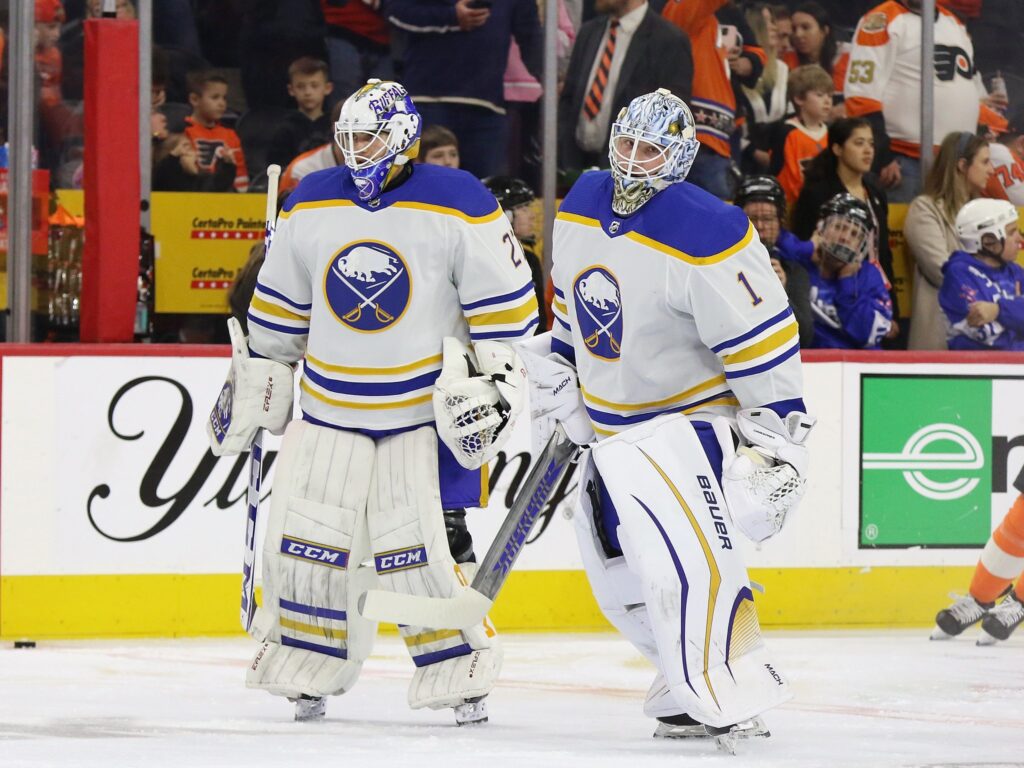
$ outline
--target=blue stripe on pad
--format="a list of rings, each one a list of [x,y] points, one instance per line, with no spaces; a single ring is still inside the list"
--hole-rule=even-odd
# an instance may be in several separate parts
[[[347,616],[346,611],[340,610],[316,607],[306,605],[280,598],[279,605],[281,609],[316,617],[343,621],[347,620]]]
[[[416,667],[423,667],[449,659],[467,655],[472,652],[472,648],[468,644],[464,643],[457,646],[439,651],[424,654],[412,657],[414,663]]]
[[[282,634],[281,641],[282,645],[301,649],[330,656],[344,660],[347,659],[347,650],[322,645],[292,638]]]

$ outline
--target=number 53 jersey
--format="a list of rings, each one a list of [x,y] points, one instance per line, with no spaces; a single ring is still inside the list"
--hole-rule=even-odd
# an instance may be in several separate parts
[[[433,423],[432,388],[442,366],[442,339],[449,334],[467,342],[485,339],[517,340],[534,333],[538,322],[536,296],[530,270],[508,221],[492,194],[469,173],[430,165],[416,165],[410,177],[370,205],[360,200],[347,167],[316,172],[305,178],[284,206],[248,312],[249,346],[254,353],[286,363],[301,362],[300,403],[305,419],[330,426],[378,433]]]
[[[736,407],[770,406],[782,415],[794,410],[804,411],[797,325],[767,252],[744,213],[686,182],[675,184],[657,194],[629,218],[616,217],[611,208],[613,182],[609,172],[585,172],[565,199],[556,218],[553,246],[555,296],[552,350],[574,361],[579,375],[584,401],[598,438],[611,435],[662,414],[676,412],[733,414]]]

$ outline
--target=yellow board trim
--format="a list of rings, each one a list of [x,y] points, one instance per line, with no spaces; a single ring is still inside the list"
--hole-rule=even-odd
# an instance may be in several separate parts
[[[329,640],[347,640],[347,630],[335,629],[297,621],[280,616],[279,620],[280,626],[291,630],[322,637]]]
[[[283,219],[287,219],[296,212],[302,210],[308,210],[338,207],[355,207],[356,205],[353,201],[337,199],[326,200],[302,202],[295,205],[288,211],[283,211],[279,214],[279,218]]]
[[[473,328],[484,326],[509,325],[519,323],[532,315],[536,314],[538,310],[536,295],[531,294],[523,304],[515,308],[475,315],[467,318],[469,325]]]
[[[266,314],[285,319],[307,323],[310,319],[308,315],[302,315],[292,312],[258,297],[253,296],[251,303],[252,308]]]
[[[0,577],[0,640],[34,639],[243,636],[237,617],[241,580],[240,574],[129,575],[9,576]],[[869,567],[797,568],[751,568],[750,579],[766,586],[766,593],[754,595],[762,629],[925,628],[933,626],[936,611],[949,604],[948,592],[965,590],[974,572],[974,566],[877,566]],[[585,573],[577,570],[513,571],[490,615],[505,632],[584,632],[613,630],[593,598]],[[383,631],[396,632],[389,624]]]
[[[679,250],[636,232],[629,232],[624,236],[629,239],[689,264],[697,266],[707,266],[720,263],[748,246],[752,240],[754,231],[752,224],[748,224],[746,234],[735,244],[729,248],[717,253],[704,257],[698,257]]]
[[[300,386],[303,390],[318,400],[334,407],[348,408],[364,410],[375,410],[403,408],[430,402],[432,398],[432,393],[427,394],[406,400],[378,403],[359,402],[338,400],[327,396],[315,390],[307,384],[306,379],[301,379]]]
[[[447,639],[461,635],[460,630],[439,630],[405,637],[404,642],[409,647],[418,645],[422,645]]]
[[[438,205],[419,202],[405,201],[401,201],[392,204],[391,208],[399,208],[419,210],[454,216],[470,223],[486,223],[496,220],[504,215],[500,206],[492,213],[481,216],[471,216],[457,209]]]
[[[712,625],[714,613],[722,580],[715,556],[708,542],[695,517],[675,485],[669,477],[650,455],[641,449],[639,450],[654,468],[669,488],[675,499],[682,509],[698,540],[705,557],[709,570],[709,582],[710,592],[708,599],[703,657],[703,676],[708,689],[719,711],[721,707],[709,677],[709,659]]]
[[[604,399],[590,393],[582,385],[580,389],[584,398],[589,403],[624,411],[631,411],[671,405],[705,391],[717,385],[724,385],[726,381],[725,374],[720,374],[708,380],[694,386],[682,392],[660,400],[641,403],[618,403]]]
[[[324,371],[354,375],[384,376],[408,372],[429,366],[441,363],[443,358],[441,354],[434,355],[415,362],[399,366],[375,368],[371,367],[356,367],[331,364],[321,361],[307,353],[305,357],[314,366]]]
[[[798,332],[798,324],[792,320],[788,325],[772,334],[759,342],[738,352],[723,356],[724,365],[733,365],[750,361],[776,350],[796,337]]]

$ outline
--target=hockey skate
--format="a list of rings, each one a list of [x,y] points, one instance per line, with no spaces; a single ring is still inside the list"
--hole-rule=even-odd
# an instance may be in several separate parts
[[[456,723],[459,726],[472,725],[482,725],[488,721],[488,714],[486,702],[486,696],[469,699],[463,703],[453,707]]]
[[[930,640],[945,640],[959,635],[966,629],[982,620],[985,616],[987,611],[993,607],[995,603],[980,603],[970,595],[960,596],[951,594],[955,601],[953,605],[938,612],[936,619],[936,627],[930,636]]]
[[[294,720],[297,722],[319,721],[325,719],[326,703],[326,698],[303,694],[297,698],[287,699],[295,704],[295,709]]]
[[[725,727],[714,727],[703,724],[686,714],[658,718],[658,725],[653,735],[654,738],[675,739],[702,738],[713,738],[719,750],[735,755],[736,742],[745,739],[759,737],[767,738],[771,735],[762,718],[756,717]]]
[[[1010,592],[998,605],[988,611],[982,621],[982,636],[977,640],[977,645],[984,646],[1007,640],[1013,632],[1024,620],[1024,605],[1014,592]]]

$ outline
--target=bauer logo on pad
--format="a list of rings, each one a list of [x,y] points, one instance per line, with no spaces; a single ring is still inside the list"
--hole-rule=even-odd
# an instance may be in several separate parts
[[[422,567],[428,564],[426,551],[423,545],[411,547],[375,554],[375,567],[378,574],[390,573]]]
[[[284,535],[282,539],[280,550],[281,554],[321,565],[342,569],[346,569],[349,555],[349,550],[331,548],[325,545]]]

